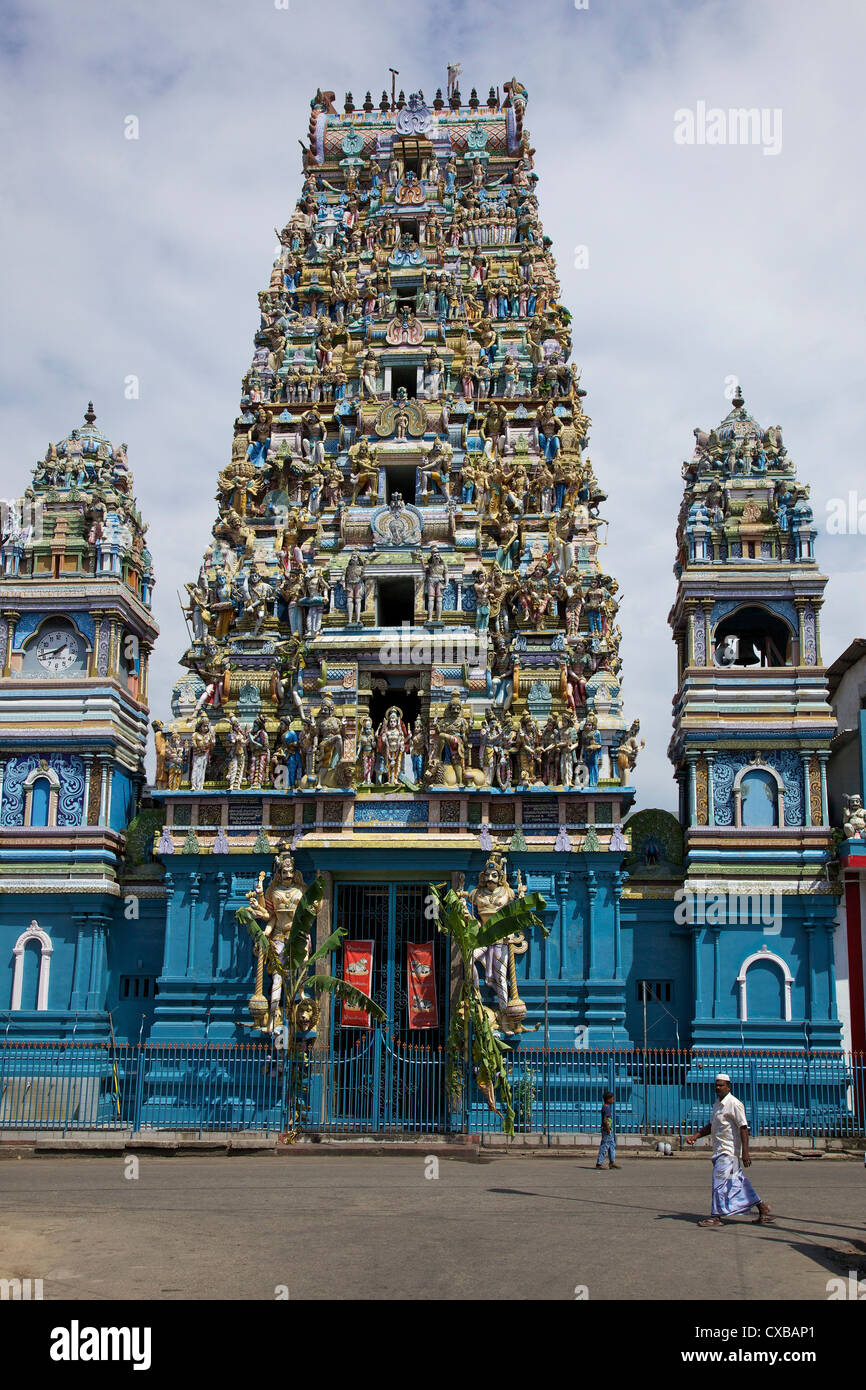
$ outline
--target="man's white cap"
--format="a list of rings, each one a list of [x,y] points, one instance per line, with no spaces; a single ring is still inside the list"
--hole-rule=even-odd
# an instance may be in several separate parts
[[[715,1080],[717,1082],[721,1081],[730,1083],[731,1079],[729,1075],[725,1073],[720,1073],[716,1075]]]

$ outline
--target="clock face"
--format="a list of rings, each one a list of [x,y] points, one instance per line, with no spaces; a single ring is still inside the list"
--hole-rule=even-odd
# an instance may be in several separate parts
[[[44,630],[36,647],[36,656],[39,663],[49,674],[61,675],[79,662],[79,644],[74,634],[65,627],[57,627]]]

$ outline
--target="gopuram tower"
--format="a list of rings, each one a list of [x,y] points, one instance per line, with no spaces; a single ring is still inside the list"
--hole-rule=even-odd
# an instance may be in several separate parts
[[[839,1046],[833,943],[836,901],[827,875],[833,837],[828,815],[826,771],[835,725],[820,648],[820,614],[826,582],[814,554],[815,529],[808,487],[800,481],[779,427],[762,428],[748,412],[738,387],[729,413],[714,430],[695,430],[695,454],[682,466],[685,483],[677,536],[677,597],[669,618],[679,658],[671,755],[680,789],[680,819],[684,830],[685,878],[676,920],[690,937],[693,1003],[692,1040],[696,1046]]]
[[[429,882],[475,883],[491,851],[505,855],[509,878],[543,892],[550,935],[511,943],[508,982],[485,980],[501,1026],[525,1041],[624,1043],[626,956],[620,936],[623,834],[640,736],[623,714],[615,579],[605,572],[598,534],[604,497],[586,453],[590,425],[550,245],[541,228],[523,86],[514,79],[482,101],[459,91],[355,105],[348,94],[341,114],[321,90],[313,98],[301,189],[260,302],[251,365],[244,378],[231,448],[217,482],[219,513],[200,568],[187,585],[189,641],[168,727],[159,729],[156,803],[165,811],[157,851],[166,869],[167,941],[156,1009],[157,1036],[247,1038],[253,960],[232,919],[283,841],[306,879],[323,873],[328,887],[319,930],[340,927],[369,946],[372,991],[399,1037],[434,1043],[445,1035],[453,973],[445,939],[429,918]],[[430,942],[431,992],[427,1019],[407,1007],[407,949]],[[322,1015],[319,1045],[341,1048],[352,1029]]]

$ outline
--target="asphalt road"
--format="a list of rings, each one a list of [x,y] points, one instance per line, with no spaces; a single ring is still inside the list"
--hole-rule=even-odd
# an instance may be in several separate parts
[[[608,1299],[827,1300],[827,1281],[846,1267],[827,1253],[864,1239],[866,1177],[862,1163],[820,1159],[801,1163],[756,1160],[750,1174],[758,1192],[779,1215],[776,1227],[760,1227],[744,1216],[719,1230],[700,1230],[695,1223],[709,1209],[710,1162],[622,1158],[621,1171],[594,1171],[591,1158],[440,1161],[436,1178],[424,1157],[266,1156],[249,1157],[141,1157],[136,1178],[127,1158],[21,1159],[0,1163],[0,1277],[42,1277],[45,1299],[318,1299],[575,1299]]]

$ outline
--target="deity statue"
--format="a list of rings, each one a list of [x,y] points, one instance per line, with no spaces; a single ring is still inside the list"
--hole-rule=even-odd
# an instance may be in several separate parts
[[[528,947],[524,934],[518,931],[489,947],[479,949],[475,954],[475,961],[484,967],[486,983],[492,988],[496,998],[500,1026],[507,1032],[520,1032],[526,1013],[526,1005],[518,996],[515,959],[517,954],[523,954]],[[460,893],[469,909],[483,926],[494,916],[516,898],[524,898],[526,890],[518,870],[518,885],[516,893],[507,882],[507,868],[500,852],[491,855],[480,875],[477,887],[468,894]]]
[[[357,745],[356,764],[359,780],[362,785],[373,785],[377,739],[372,720],[368,714],[363,720],[357,738]]]
[[[156,757],[155,786],[160,790],[166,787],[166,774],[165,759],[167,738],[164,723],[160,720],[152,720],[151,725],[153,733]]]
[[[627,785],[629,772],[634,769],[639,751],[645,746],[645,741],[641,739],[639,745],[637,737],[640,727],[639,719],[635,719],[627,732],[620,740],[615,750],[615,757],[621,786]]]
[[[305,458],[314,465],[324,466],[326,461],[325,454],[325,442],[327,431],[318,409],[312,409],[304,414],[301,418],[302,434],[302,450]]]
[[[262,789],[268,769],[270,754],[270,748],[265,715],[259,714],[256,718],[248,736],[249,770],[249,781],[251,789]]]
[[[453,455],[453,449],[450,443],[441,440],[437,438],[425,463],[419,470],[422,481],[422,490],[424,497],[428,495],[430,479],[442,494],[446,499],[450,494],[449,489]]]
[[[179,731],[171,730],[166,733],[164,755],[165,785],[168,790],[180,790],[182,785],[185,750]]]
[[[323,570],[309,564],[304,577],[304,597],[301,602],[305,610],[305,636],[314,638],[321,628],[322,618],[330,596],[330,587]]]
[[[226,737],[229,754],[227,777],[229,790],[240,790],[243,782],[246,765],[247,750],[249,743],[249,734],[236,715],[231,715],[229,723],[229,730]]]
[[[343,753],[343,725],[336,713],[334,701],[327,695],[322,698],[321,705],[314,718],[315,737],[313,747],[313,753],[317,790],[323,790],[323,777],[331,773],[336,767]]]
[[[265,873],[260,873],[256,889],[246,894],[252,916],[265,923],[264,933],[279,960],[282,961],[286,944],[298,905],[306,889],[306,885],[300,872],[295,869],[293,857],[285,842],[281,842],[276,855],[273,873],[268,888],[264,889]],[[250,1003],[250,1013],[263,1032],[274,1033],[283,1026],[283,978],[276,971],[272,976],[269,1001],[262,999],[262,972],[259,964],[257,976],[257,991]],[[307,955],[313,943],[307,940]],[[284,1001],[292,1007],[296,1001]]]
[[[602,744],[596,715],[592,711],[586,716],[581,729],[581,754],[588,770],[588,786],[598,786],[599,771]]]
[[[425,568],[425,578],[427,593],[427,623],[440,622],[442,615],[442,606],[443,590],[447,580],[447,569],[441,557],[437,542],[432,542]]]
[[[377,496],[378,446],[371,448],[367,435],[362,435],[360,439],[349,448],[350,481],[353,488],[352,505],[356,504],[360,496]]]
[[[464,785],[468,756],[468,738],[470,725],[463,713],[460,692],[455,689],[451,694],[448,705],[437,721],[438,736],[436,754],[438,760],[449,762],[454,770],[457,786]]]
[[[384,718],[377,731],[377,750],[380,756],[380,772],[376,780],[394,786],[399,782],[402,771],[403,758],[409,749],[409,734],[403,719],[402,711],[399,707],[393,706],[387,710]]]
[[[861,797],[857,794],[845,795],[843,799],[843,831],[847,840],[866,839],[866,809],[864,809]]]
[[[347,595],[347,623],[351,625],[361,625],[365,599],[365,562],[357,548],[353,548],[349,555],[343,578],[343,582]]]
[[[204,789],[209,760],[215,744],[215,736],[207,715],[202,715],[196,723],[191,740],[191,771],[190,788],[194,791],[200,791]]]

